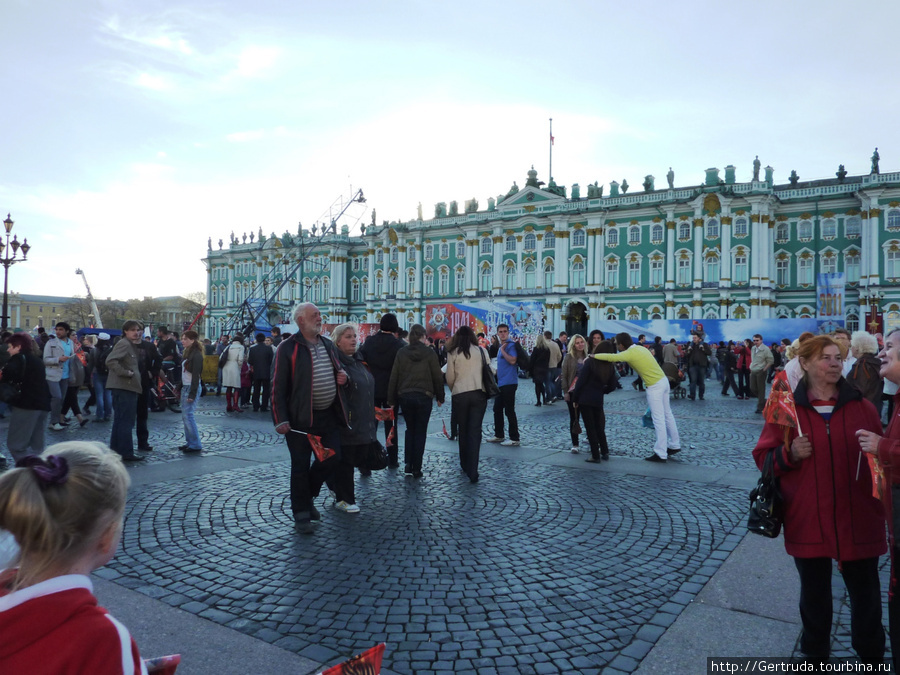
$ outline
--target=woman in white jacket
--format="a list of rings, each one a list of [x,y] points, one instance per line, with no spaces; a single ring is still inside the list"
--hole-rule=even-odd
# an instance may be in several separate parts
[[[244,358],[243,334],[239,332],[234,335],[229,346],[226,350],[227,354],[227,361],[222,369],[222,386],[226,387],[227,412],[244,412],[239,406],[241,389],[241,368]]]
[[[460,465],[473,484],[479,481],[478,466],[482,436],[482,424],[487,404],[487,398],[482,381],[483,364],[490,362],[487,351],[479,346],[475,333],[470,326],[462,326],[456,332],[447,346],[448,355],[447,360],[446,381],[451,390],[454,408],[457,414],[459,426],[458,436]]]

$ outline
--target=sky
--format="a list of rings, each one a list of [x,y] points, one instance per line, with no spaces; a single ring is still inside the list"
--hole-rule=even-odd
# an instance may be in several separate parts
[[[885,28],[900,23],[900,2],[883,0],[851,5],[830,0],[759,1],[751,3],[683,2],[438,2],[422,0],[320,2],[270,0],[236,1],[2,0],[3,51],[0,67],[0,211],[15,220],[13,234],[33,247],[26,263],[10,267],[11,292],[83,296],[82,268],[95,297],[125,299],[204,292],[206,242],[259,231],[279,234],[329,220],[329,209],[362,188],[367,202],[351,206],[343,222],[357,232],[361,223],[412,220],[420,202],[426,219],[434,215],[434,203],[478,199],[481,208],[516,182],[523,186],[531,165],[548,180],[549,119],[553,118],[553,176],[559,185],[602,183],[627,179],[635,192],[649,173],[660,187],[671,165],[677,186],[698,185],[709,167],[737,166],[737,181],[749,181],[754,157],[775,168],[775,182],[786,182],[792,169],[804,180],[831,178],[841,163],[851,175],[868,173],[873,149],[879,147],[882,172],[900,170],[898,54]]]

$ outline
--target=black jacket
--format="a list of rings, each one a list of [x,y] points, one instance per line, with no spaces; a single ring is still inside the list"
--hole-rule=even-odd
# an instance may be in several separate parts
[[[579,372],[576,384],[571,393],[570,398],[573,402],[583,405],[603,408],[604,394],[610,393],[616,389],[618,378],[612,363],[605,363],[593,358],[588,358]]]
[[[692,343],[688,345],[685,356],[685,363],[689,366],[709,367],[709,357],[711,354],[711,349],[708,344],[701,342],[696,344]]]
[[[292,428],[305,432],[311,428],[313,420],[312,395],[312,358],[310,346],[299,332],[281,342],[275,355],[271,397],[271,407],[274,423],[276,427],[288,421]],[[347,425],[347,386],[336,386],[337,393],[333,407],[343,427]],[[332,362],[335,374],[342,368],[338,352],[329,339],[319,336]]]
[[[366,339],[358,352],[369,368],[375,382],[375,396],[377,402],[386,400],[391,373],[398,351],[404,346],[404,342],[390,333],[382,331]]]
[[[541,382],[545,380],[549,370],[550,352],[549,348],[545,348],[535,347],[530,356],[530,373],[533,380]]]
[[[154,386],[162,363],[162,357],[154,344],[143,339],[140,343],[135,345],[137,353],[139,370],[141,375],[141,379],[144,387]]]
[[[443,403],[445,396],[445,387],[437,356],[433,349],[418,341],[401,349],[398,353],[389,383],[387,399],[391,404],[398,404],[400,395],[419,393],[432,397]]]
[[[375,406],[374,397],[374,379],[358,353],[351,357],[339,352],[339,357],[343,366],[349,377],[347,402],[349,428],[341,430],[341,445],[367,445],[376,440],[376,424],[374,410]]]
[[[13,407],[28,410],[50,411],[50,392],[48,387],[43,359],[32,354],[21,353],[10,358],[2,370],[2,381],[9,383],[22,385],[20,395],[9,403]]]
[[[267,380],[271,378],[271,366],[274,359],[274,351],[270,346],[263,343],[257,343],[250,347],[248,354],[247,361],[252,370],[252,379],[257,380]]]

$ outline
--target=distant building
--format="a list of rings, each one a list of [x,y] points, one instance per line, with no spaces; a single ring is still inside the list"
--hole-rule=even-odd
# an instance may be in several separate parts
[[[543,186],[532,168],[522,190],[515,185],[504,195],[488,199],[486,210],[470,199],[461,212],[456,202],[435,204],[435,218],[370,225],[362,235],[350,237],[346,230],[321,237],[307,231],[240,241],[232,235],[229,245],[207,250],[210,335],[216,336],[245,299],[269,296],[290,275],[265,312],[287,318],[291,306],[302,298],[320,305],[327,322],[375,322],[387,310],[397,313],[403,325],[425,321],[430,306],[498,302],[528,302],[542,307],[545,328],[583,332],[593,320],[677,319],[808,318],[817,316],[817,273],[843,273],[845,284],[844,318],[849,329],[858,329],[869,303],[883,311],[887,327],[900,325],[900,172],[879,174],[876,154],[869,175],[848,176],[841,165],[835,179],[801,182],[793,171],[789,183],[775,185],[771,166],[760,179],[758,160],[750,182],[736,183],[735,166],[707,169],[704,183],[677,188],[670,170],[667,188],[656,189],[653,176],[646,176],[642,191],[626,193],[627,183],[611,182],[608,196],[598,184],[582,187]]]

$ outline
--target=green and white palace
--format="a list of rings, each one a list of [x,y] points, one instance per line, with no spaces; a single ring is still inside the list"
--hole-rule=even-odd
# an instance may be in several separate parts
[[[883,312],[887,326],[900,325],[900,172],[880,173],[876,149],[868,175],[849,176],[841,165],[834,178],[804,182],[793,171],[787,183],[776,184],[771,166],[760,177],[760,160],[753,161],[751,181],[737,183],[735,166],[707,169],[701,183],[677,188],[670,168],[663,189],[648,175],[638,191],[628,189],[627,182],[588,187],[544,185],[532,168],[523,187],[516,186],[482,206],[475,200],[435,204],[434,218],[413,220],[366,226],[361,234],[350,236],[347,227],[322,233],[300,229],[297,235],[235,237],[207,251],[210,336],[215,337],[244,300],[269,295],[282,275],[295,270],[269,307],[269,319],[276,323],[289,316],[289,308],[300,299],[318,304],[327,322],[376,322],[384,312],[396,312],[403,325],[423,321],[427,305],[499,301],[537,303],[543,307],[545,327],[555,332],[592,320],[802,318],[816,317],[816,274],[843,273],[846,285],[844,315],[848,328],[858,329],[870,304]]]

